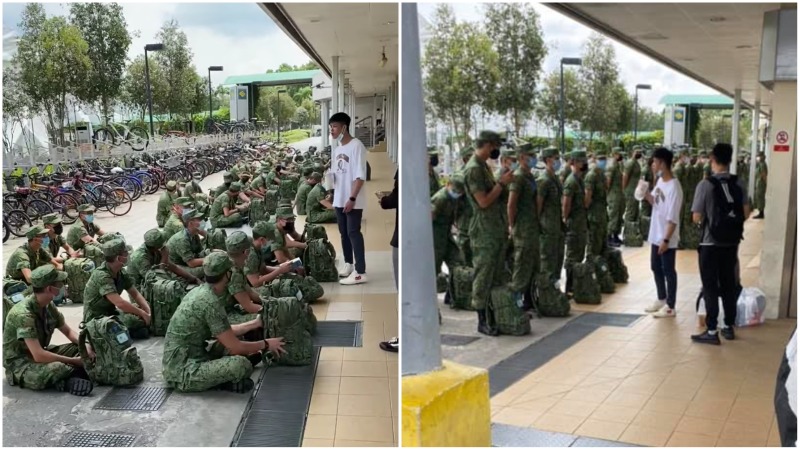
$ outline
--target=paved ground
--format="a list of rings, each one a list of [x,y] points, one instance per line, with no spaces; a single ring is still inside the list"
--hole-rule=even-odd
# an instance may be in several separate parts
[[[321,397],[329,406],[334,399],[333,410],[311,411],[321,413],[308,421],[305,440],[312,445],[315,439],[330,439],[330,444],[390,446],[397,442],[397,357],[376,350],[377,342],[397,334],[397,303],[388,244],[395,216],[370,205],[365,213],[369,284],[352,287],[341,286],[336,283],[323,283],[327,295],[313,307],[319,320],[364,320],[364,349],[324,349],[318,375],[330,376],[324,385],[315,384],[312,410]],[[249,396],[222,392],[210,392],[199,394],[172,394],[157,412],[128,412],[93,410],[93,406],[109,391],[110,387],[97,387],[89,397],[81,398],[50,391],[34,392],[3,384],[3,446],[58,446],[73,432],[82,431],[129,434],[137,435],[134,446],[205,446],[226,447],[230,445]],[[144,196],[133,204],[131,212],[122,217],[114,217],[107,213],[96,213],[97,223],[105,230],[122,232],[134,249],[142,243],[144,232],[155,226],[155,211],[158,195]],[[145,367],[145,386],[160,386],[163,338],[152,338],[135,344]],[[384,153],[369,155],[377,178],[366,186],[370,191],[390,189],[393,172]],[[61,308],[70,326],[77,327],[82,315],[82,305],[67,305]],[[376,382],[384,386],[384,390],[354,393],[349,386],[357,386],[362,379],[364,383]],[[3,244],[3,261],[4,267],[11,252],[25,241],[16,237]],[[360,403],[363,411],[348,411],[346,407],[337,408],[341,384],[345,403]],[[222,184],[221,172],[210,176],[200,183],[204,190]],[[328,234],[337,250],[341,249],[335,225],[327,225]],[[310,145],[321,145],[317,136],[292,145],[303,150]],[[67,341],[57,332],[52,343],[62,343]],[[359,431],[358,423],[371,423],[371,427]],[[333,375],[331,365],[337,361],[338,372]],[[251,377],[256,380],[262,371],[259,367]],[[377,412],[365,413],[363,408],[377,408]],[[298,228],[302,229],[304,218],[298,217]],[[336,384],[334,394],[330,394],[333,380]],[[249,227],[243,227],[243,231],[250,233]],[[382,364],[382,371],[375,364]]]

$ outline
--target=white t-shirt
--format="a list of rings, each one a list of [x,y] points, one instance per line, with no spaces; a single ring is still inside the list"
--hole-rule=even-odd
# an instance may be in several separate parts
[[[352,140],[345,145],[338,146],[333,152],[333,158],[331,164],[331,170],[334,175],[334,193],[333,206],[337,208],[344,208],[346,203],[351,196],[353,182],[357,179],[366,180],[366,176],[367,150],[361,141],[356,138],[352,138]],[[363,187],[356,198],[354,209],[365,209],[366,205],[366,196]]]
[[[648,240],[650,244],[658,246],[661,244],[666,236],[668,222],[673,222],[676,226],[675,231],[672,235],[669,244],[669,248],[677,248],[680,238],[681,206],[682,208],[683,194],[680,183],[674,178],[667,182],[659,178],[651,194],[654,198]]]

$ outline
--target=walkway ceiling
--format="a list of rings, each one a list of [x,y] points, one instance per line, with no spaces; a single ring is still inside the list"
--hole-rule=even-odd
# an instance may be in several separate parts
[[[780,3],[726,3],[722,4],[672,3],[544,3],[550,7],[625,45],[640,51],[665,65],[733,98],[735,89],[742,88],[742,101],[750,107],[760,99],[762,112],[769,113],[772,94],[758,82],[761,38],[764,12],[781,9]]]
[[[340,70],[345,70],[353,88],[359,96],[387,93],[398,72],[398,5],[394,3],[260,3],[261,7],[289,37],[297,43],[330,77],[333,64],[333,56],[338,55]],[[388,61],[384,67],[379,66],[384,45]]]

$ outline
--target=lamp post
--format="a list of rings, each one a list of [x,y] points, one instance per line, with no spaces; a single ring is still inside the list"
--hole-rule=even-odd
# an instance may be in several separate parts
[[[643,90],[650,90],[652,85],[646,84],[637,84],[635,88],[635,93],[634,116],[634,145],[637,141],[638,114],[638,90],[642,89]]]
[[[282,106],[280,102],[280,94],[282,93],[286,93],[286,89],[281,89],[279,90],[278,91],[278,122],[277,139],[279,143],[280,141],[280,136],[281,116],[281,112]]]
[[[149,72],[149,66],[148,59],[147,55],[148,51],[160,51],[164,47],[162,43],[158,43],[156,44],[149,44],[145,45],[144,49],[145,53],[145,66],[146,84],[148,105],[150,132],[150,136],[154,137],[153,117],[152,110],[152,94],[150,85]]]
[[[208,69],[208,76],[209,98],[209,120],[211,120],[213,116],[212,95],[212,86],[210,76],[210,71],[223,71],[223,66],[210,66]]]
[[[564,78],[563,65],[575,65],[580,66],[582,62],[581,58],[562,58],[560,62],[560,132],[561,137],[560,144],[560,152],[563,156],[565,149],[565,142],[564,119],[564,104],[565,100],[564,95]]]

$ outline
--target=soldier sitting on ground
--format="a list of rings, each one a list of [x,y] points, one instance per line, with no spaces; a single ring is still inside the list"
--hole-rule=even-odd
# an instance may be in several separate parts
[[[306,222],[312,224],[335,223],[337,222],[335,209],[332,204],[333,196],[326,191],[325,186],[321,182],[322,176],[319,172],[314,172],[309,179],[315,180],[316,184],[309,192],[306,201],[306,209],[307,215]]]
[[[31,271],[41,266],[52,265],[59,270],[63,270],[63,266],[51,255],[47,249],[49,242],[49,238],[45,229],[41,226],[37,225],[27,232],[26,235],[28,241],[13,252],[8,261],[6,269],[6,276],[16,280],[31,284]]]
[[[67,273],[58,271],[53,266],[43,266],[34,270],[31,274],[33,293],[17,304],[9,312],[3,330],[3,366],[6,370],[6,379],[10,385],[33,390],[41,390],[53,387],[59,391],[65,391],[77,396],[86,396],[93,390],[93,385],[84,369],[78,346],[78,333],[66,323],[64,317],[52,301],[64,298],[64,283],[67,277]],[[59,330],[71,343],[60,345],[50,345],[55,329]],[[87,350],[90,356],[94,357],[91,347],[87,344]]]
[[[247,322],[257,318],[262,309],[260,296],[249,286],[243,270],[252,246],[248,237],[244,232],[238,231],[228,236],[226,240],[226,250],[233,263],[227,288],[229,294],[229,298],[225,305],[228,321],[233,324]]]
[[[47,231],[47,235],[49,238],[49,245],[47,249],[58,263],[64,263],[63,259],[58,256],[62,249],[66,251],[70,258],[80,258],[80,252],[76,251],[68,244],[63,236],[63,226],[61,216],[57,213],[53,213],[42,216],[43,224]]]
[[[271,245],[275,240],[277,233],[274,223],[263,221],[257,222],[253,228],[253,234],[252,245],[244,267],[244,272],[250,285],[254,288],[262,287],[292,270],[292,264],[288,261],[283,263],[275,267],[266,266],[265,260],[271,253]]]
[[[219,186],[211,191],[211,198],[215,198],[221,195],[227,191],[234,180],[233,174],[229,172],[223,172],[223,184]]]
[[[179,197],[173,202],[172,211],[162,231],[165,241],[168,241],[175,234],[184,230],[185,226],[182,220],[183,212],[189,209],[193,209],[195,205],[195,201],[191,198],[187,197]]]
[[[255,197],[264,199],[264,195],[257,189],[253,189],[251,186],[251,181],[252,177],[249,172],[240,173],[240,182],[242,186],[242,193],[249,198]]]
[[[308,213],[307,208],[307,200],[309,193],[322,179],[321,174],[314,174],[312,167],[306,167],[303,171],[303,176],[306,178],[300,182],[297,191],[295,198],[295,203],[298,215],[305,215]]]
[[[139,289],[147,272],[155,266],[160,264],[167,270],[183,278],[188,282],[192,284],[201,284],[201,280],[171,262],[168,257],[168,251],[164,244],[166,241],[161,231],[157,229],[153,229],[144,234],[144,243],[132,253],[126,267],[126,271],[132,278],[135,286]]]
[[[84,306],[83,323],[87,323],[93,319],[112,316],[118,316],[121,322],[128,330],[133,339],[145,339],[149,337],[149,326],[151,318],[151,311],[150,306],[135,286],[132,278],[127,272],[122,270],[128,261],[128,249],[123,239],[113,239],[101,245],[105,258],[105,263],[92,272],[84,290]],[[135,303],[125,300],[120,296],[123,290],[127,291],[129,296]]]
[[[159,228],[162,228],[165,224],[168,218],[174,199],[181,197],[181,193],[175,181],[168,181],[166,187],[166,191],[162,193],[158,201],[157,208],[156,220]]]
[[[284,263],[302,255],[303,251],[306,247],[306,243],[302,242],[302,238],[295,228],[295,216],[290,207],[279,207],[276,213],[276,221],[275,223],[277,232],[272,247],[274,255],[278,263]],[[297,274],[303,275],[303,268],[296,269]]]
[[[255,342],[243,342],[236,337],[263,327],[261,317],[233,326],[228,320],[224,305],[228,290],[232,262],[225,252],[212,252],[205,260],[203,265],[206,283],[191,291],[184,297],[170,322],[165,338],[162,364],[164,378],[168,386],[182,392],[195,392],[218,389],[242,393],[250,391],[254,385],[250,377],[255,366],[260,363],[263,351],[268,351],[279,357],[285,352],[283,338],[266,339]],[[207,351],[207,341],[217,339],[216,343]]]
[[[166,245],[170,261],[174,264],[193,276],[197,278],[203,278],[203,256],[205,248],[204,241],[202,235],[201,224],[204,216],[200,212],[193,210],[185,210],[182,219],[185,226],[183,231],[175,234],[168,240]]]
[[[94,215],[96,208],[90,204],[83,204],[78,207],[79,219],[69,230],[66,240],[71,247],[76,250],[82,250],[88,244],[99,245],[96,239],[97,236],[102,236],[106,233],[94,222]]]
[[[248,197],[242,192],[242,185],[238,182],[234,182],[230,186],[226,194],[217,197],[211,207],[209,215],[211,224],[214,228],[237,227],[241,226],[244,222],[243,214],[247,213],[249,209],[250,201]],[[243,202],[237,205],[237,199]]]

